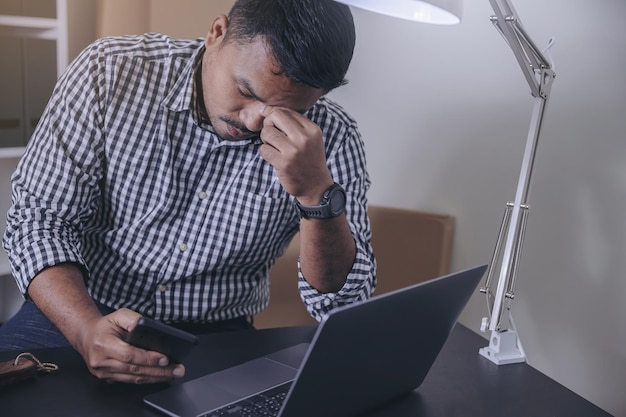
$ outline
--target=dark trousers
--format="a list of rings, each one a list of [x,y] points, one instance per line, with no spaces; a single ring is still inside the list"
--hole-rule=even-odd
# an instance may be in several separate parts
[[[26,350],[53,347],[68,346],[69,342],[62,334],[45,316],[32,301],[25,301],[19,311],[10,319],[0,327],[0,351]],[[202,324],[187,323],[175,324],[174,326],[194,334],[203,334],[217,332],[241,330],[254,328],[251,319],[245,316],[229,320],[212,323]],[[111,313],[115,310],[96,302],[99,309],[103,315]]]

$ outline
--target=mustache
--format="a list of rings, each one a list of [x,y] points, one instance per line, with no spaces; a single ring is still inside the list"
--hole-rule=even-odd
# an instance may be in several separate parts
[[[226,123],[234,127],[239,130],[245,134],[258,136],[260,133],[260,131],[257,132],[253,131],[247,129],[246,126],[239,122],[230,118],[225,116],[221,116],[220,119],[221,120]]]

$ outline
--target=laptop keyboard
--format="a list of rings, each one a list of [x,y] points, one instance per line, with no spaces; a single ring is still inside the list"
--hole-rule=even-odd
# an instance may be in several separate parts
[[[290,381],[237,402],[201,415],[200,417],[270,417],[277,416],[284,401],[292,381]]]

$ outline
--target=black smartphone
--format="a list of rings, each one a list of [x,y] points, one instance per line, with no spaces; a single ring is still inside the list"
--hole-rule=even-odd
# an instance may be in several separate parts
[[[147,350],[156,351],[165,354],[172,361],[180,364],[190,352],[198,344],[198,337],[194,335],[163,323],[146,317],[141,317],[132,331],[128,333],[125,341],[130,344]]]

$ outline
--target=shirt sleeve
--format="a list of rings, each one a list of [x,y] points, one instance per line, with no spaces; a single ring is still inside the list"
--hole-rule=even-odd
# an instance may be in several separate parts
[[[75,263],[86,273],[85,263],[81,255],[80,241],[85,221],[96,209],[99,197],[98,184],[102,174],[101,149],[99,149],[102,121],[99,110],[101,86],[97,46],[92,46],[81,53],[59,79],[40,121],[12,178],[12,204],[7,215],[7,227],[3,240],[3,244],[10,260],[12,271],[21,292],[26,296],[29,283],[42,269],[61,263]]]
[[[335,293],[321,293],[309,284],[303,276],[299,261],[298,266],[299,279],[298,286],[301,297],[308,311],[315,319],[319,321],[334,308],[366,299],[370,297],[376,285],[376,261],[371,245],[371,232],[369,219],[367,213],[367,201],[366,194],[370,186],[370,181],[366,168],[364,145],[354,120],[350,122],[345,131],[340,129],[327,140],[327,162],[334,180],[344,187],[347,195],[346,210],[346,215],[356,246],[356,255],[352,268],[342,289]]]

